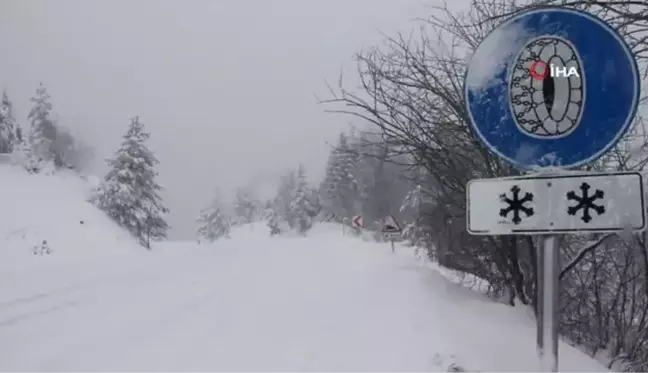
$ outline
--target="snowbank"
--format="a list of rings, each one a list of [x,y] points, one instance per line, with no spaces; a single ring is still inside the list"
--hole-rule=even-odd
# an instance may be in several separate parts
[[[98,261],[111,257],[127,254],[136,247],[130,235],[121,229],[100,211],[87,201],[93,185],[97,181],[92,178],[83,179],[74,173],[62,171],[54,175],[29,174],[17,166],[0,164],[0,205],[2,209],[0,216],[0,279],[17,271],[31,271],[50,266],[57,266],[64,263],[72,264],[87,260]],[[33,249],[42,245],[44,240],[51,251],[50,255],[34,255]]]

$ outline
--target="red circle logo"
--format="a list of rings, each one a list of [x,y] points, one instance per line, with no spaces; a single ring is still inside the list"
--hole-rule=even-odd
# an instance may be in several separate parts
[[[549,67],[546,62],[540,61],[535,61],[529,68],[529,72],[532,78],[536,80],[544,80],[546,76],[550,75],[549,74]]]

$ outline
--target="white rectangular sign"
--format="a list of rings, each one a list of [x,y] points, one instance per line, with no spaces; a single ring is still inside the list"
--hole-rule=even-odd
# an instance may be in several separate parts
[[[384,237],[389,240],[393,239],[397,239],[402,237],[402,233],[400,232],[383,232]]]
[[[552,176],[543,176],[471,180],[467,186],[467,226],[469,234],[478,235],[512,235],[549,234],[579,232],[615,232],[627,230],[640,231],[645,229],[646,217],[642,176],[638,173],[575,173]]]

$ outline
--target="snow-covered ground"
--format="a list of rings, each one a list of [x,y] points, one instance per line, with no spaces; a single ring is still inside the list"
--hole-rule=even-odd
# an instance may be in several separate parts
[[[403,248],[393,255],[388,244],[377,244],[343,236],[339,225],[319,225],[306,237],[270,238],[262,225],[238,228],[231,239],[204,246],[191,242],[164,242],[149,252],[136,246],[133,241],[84,200],[87,185],[73,177],[30,176],[0,164],[1,189],[0,240],[0,371],[98,371],[445,371],[454,364],[473,371],[537,371],[539,367],[535,351],[535,326],[524,309],[504,306],[454,284]],[[603,366],[566,344],[561,344],[561,371],[606,371]],[[51,255],[34,256],[30,247],[46,239],[54,251]]]

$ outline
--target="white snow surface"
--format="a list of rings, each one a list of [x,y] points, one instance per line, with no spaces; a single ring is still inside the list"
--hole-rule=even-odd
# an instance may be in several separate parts
[[[317,225],[307,237],[269,237],[265,225],[245,226],[233,231],[232,239],[201,246],[193,242],[162,242],[149,251],[141,248],[84,199],[87,184],[71,176],[31,176],[7,166],[0,166],[0,205],[4,207],[0,222],[0,371],[446,371],[453,363],[471,371],[538,371],[539,365],[535,350],[535,327],[527,309],[498,304],[452,282],[433,266],[413,256],[411,250],[400,247],[392,254],[389,244],[379,244],[341,235],[342,227],[330,224]],[[563,342],[560,347],[560,369],[564,371],[607,371],[602,365]],[[32,255],[30,244],[47,238],[54,252],[50,255]]]
[[[465,84],[469,90],[478,93],[486,90],[494,85],[502,84],[498,77],[506,67],[506,61],[519,54],[522,48],[527,42],[528,31],[524,27],[523,22],[511,22],[500,26],[487,35],[480,44],[475,51],[469,62]]]

